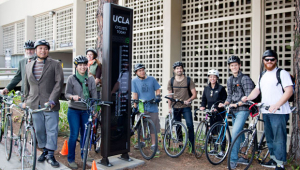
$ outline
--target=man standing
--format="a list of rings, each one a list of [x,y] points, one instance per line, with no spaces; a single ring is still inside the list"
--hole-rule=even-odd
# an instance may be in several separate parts
[[[136,78],[132,79],[131,90],[132,88],[132,98],[135,100],[141,99],[144,100],[148,100],[155,99],[155,103],[159,103],[161,100],[160,90],[160,86],[155,78],[151,76],[147,76],[145,71],[145,67],[143,64],[137,63],[134,68],[134,72],[137,76]],[[152,103],[148,103],[146,104],[145,105],[145,115],[149,115],[155,126],[157,134],[158,133],[160,133],[160,128],[158,112],[158,108],[157,104]],[[155,135],[150,128],[152,145],[150,149],[154,151],[155,145]],[[138,107],[136,103],[134,103],[134,112],[137,113],[138,111]],[[133,147],[138,150],[138,144]],[[157,154],[161,153],[160,152],[157,148]],[[145,145],[142,141],[142,146]]]
[[[177,99],[184,101],[184,104],[178,103],[174,106],[174,117],[175,121],[180,121],[181,123],[181,115],[183,115],[186,121],[187,126],[188,130],[189,139],[192,149],[193,154],[194,152],[194,128],[191,109],[191,102],[197,97],[197,93],[196,91],[194,82],[189,78],[184,75],[184,70],[183,63],[179,61],[178,61],[173,64],[173,66],[175,77],[170,80],[168,83],[168,92],[170,93],[174,93],[174,98]],[[168,102],[169,108],[169,113],[172,114],[171,101]],[[190,91],[191,93],[193,95],[190,95]],[[188,86],[189,83],[189,88]]]
[[[58,127],[59,117],[59,112],[60,106],[59,99],[63,86],[64,77],[62,68],[59,62],[48,57],[50,48],[50,44],[43,39],[36,41],[34,45],[35,51],[37,56],[37,60],[26,65],[25,86],[25,103],[32,109],[44,108],[44,103],[49,103],[51,107],[51,111],[44,111],[33,114],[33,122],[35,130],[39,148],[43,148],[43,153],[38,159],[39,162],[42,162],[46,160],[54,167],[59,167],[59,163],[55,160],[54,156],[54,152],[57,148]]]
[[[15,76],[14,77],[7,86],[7,87],[3,89],[2,94],[4,95],[8,94],[8,92],[14,89],[18,83],[22,80],[24,80],[25,76],[25,67],[27,63],[31,61],[35,57],[34,42],[30,40],[26,42],[25,42],[24,46],[25,52],[24,56],[25,58],[19,61],[19,66]],[[21,88],[21,92],[24,92],[24,81],[22,81]]]
[[[276,52],[272,50],[266,50],[263,54],[263,60],[264,66],[266,70],[261,76],[259,82],[256,87],[251,93],[248,97],[246,96],[241,99],[244,101],[251,100],[257,97],[261,92],[262,96],[262,103],[271,107],[268,110],[262,109],[264,124],[264,129],[266,137],[267,144],[270,154],[271,160],[262,166],[275,168],[277,170],[283,170],[284,168],[283,162],[286,162],[286,148],[287,132],[286,130],[287,116],[291,111],[288,103],[288,99],[292,96],[293,92],[293,84],[291,80],[290,75],[287,71],[281,70],[279,74],[280,75],[281,83],[278,82],[277,77],[277,72],[278,70],[277,65],[278,57]]]

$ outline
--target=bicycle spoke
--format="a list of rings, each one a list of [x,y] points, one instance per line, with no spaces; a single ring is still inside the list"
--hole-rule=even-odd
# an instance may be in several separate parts
[[[196,131],[195,142],[195,156],[196,158],[200,158],[202,155],[204,151],[206,137],[207,129],[207,123],[206,125],[205,121],[201,121],[198,126]]]

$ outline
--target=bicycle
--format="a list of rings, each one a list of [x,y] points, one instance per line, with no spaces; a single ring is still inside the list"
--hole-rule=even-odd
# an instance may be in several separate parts
[[[219,115],[225,112],[226,111],[220,112],[214,111],[215,107],[215,104],[219,103],[221,101],[218,101],[212,105],[210,110],[208,109],[205,110],[206,115],[205,119],[200,122],[197,127],[196,131],[195,142],[194,147],[195,145],[195,157],[198,159],[202,156],[205,149],[204,149],[206,137],[208,133],[210,127],[214,126],[212,124],[211,126],[208,118],[211,117]],[[198,107],[194,112],[194,115],[196,115],[196,112],[200,110],[199,109]]]
[[[7,161],[9,161],[11,157],[12,148],[13,134],[13,128],[12,124],[13,124],[11,116],[12,116],[12,112],[11,109],[16,105],[14,104],[13,103],[13,98],[17,96],[18,95],[9,95],[11,96],[4,95],[0,95],[2,99],[1,110],[1,131],[1,135],[3,131],[3,136],[5,140],[5,154]],[[5,107],[6,104],[9,107]],[[1,136],[1,141],[2,139],[2,134]],[[7,111],[4,110],[8,109],[7,110]],[[4,130],[3,129],[4,127]]]
[[[269,150],[268,150],[264,152],[265,149],[267,149],[265,138],[265,134],[264,131],[260,138],[258,142],[257,131],[257,125],[258,121],[264,122],[263,121],[260,117],[261,113],[261,108],[264,108],[263,107],[267,110],[268,110],[270,106],[265,105],[262,103],[254,103],[250,101],[247,101],[252,104],[249,109],[249,110],[253,107],[258,107],[259,112],[253,115],[251,111],[250,116],[253,118],[248,128],[240,132],[234,140],[229,150],[228,162],[228,169],[230,170],[231,169],[230,162],[231,152],[233,147],[237,141],[237,140],[243,136],[245,136],[245,140],[240,143],[240,147],[238,153],[238,157],[249,158],[250,158],[249,162],[245,169],[248,169],[253,161],[254,157],[261,165],[265,161],[269,153]]]
[[[172,157],[173,158],[179,157],[184,151],[186,147],[188,138],[188,134],[186,126],[181,122],[177,121],[174,120],[174,106],[178,103],[184,104],[184,102],[178,99],[174,99],[167,96],[172,96],[175,94],[173,93],[166,95],[165,98],[170,100],[173,104],[172,105],[172,113],[170,114],[166,117],[166,126],[167,128],[165,130],[163,143],[164,149],[168,156]]]
[[[223,122],[218,122],[213,125],[208,132],[207,135],[205,142],[205,150],[206,156],[209,162],[214,165],[217,165],[223,162],[225,159],[231,144],[231,136],[228,125],[228,117],[231,116],[235,117],[234,114],[229,114],[231,109],[230,105],[226,105],[225,108],[226,114]]]
[[[155,126],[153,122],[150,118],[150,115],[146,115],[145,112],[145,104],[149,103],[150,104],[156,104],[154,100],[155,99],[148,100],[144,100],[141,99],[137,100],[132,100],[133,102],[138,104],[139,113],[138,118],[135,125],[133,126],[132,131],[133,131],[132,136],[137,129],[138,143],[138,147],[143,157],[147,160],[148,160],[152,159],[155,155],[157,151],[158,147],[158,142],[157,131]],[[154,140],[154,148],[152,147],[153,143],[152,139],[151,134],[153,134],[155,139]]]
[[[100,136],[96,137],[97,131],[96,133],[97,121],[97,117],[96,115],[94,122],[93,119],[94,116],[97,112],[97,106],[100,105],[104,105],[111,106],[109,105],[114,103],[113,102],[103,101],[99,100],[101,99],[96,99],[91,98],[84,100],[85,99],[81,99],[78,101],[75,102],[81,102],[87,105],[89,116],[88,121],[85,125],[85,129],[82,143],[81,148],[81,149],[83,152],[83,159],[82,157],[83,163],[83,170],[87,169],[86,168],[87,157],[89,152],[91,149],[92,145],[94,145],[96,153],[99,146],[100,149],[101,141],[101,133]]]
[[[22,103],[20,103],[19,106],[24,112],[24,113],[20,127],[19,133],[18,137],[20,134],[20,132],[23,133],[23,141],[21,140],[23,143],[21,155],[22,155],[22,160],[21,158],[22,164],[22,169],[31,167],[33,168],[30,169],[35,170],[36,164],[36,156],[37,144],[35,132],[33,124],[32,115],[33,114],[39,112],[44,111],[50,108],[50,105],[47,103],[44,104],[45,107],[44,108],[32,110],[29,106],[26,106],[26,108],[22,108]],[[22,129],[22,125],[24,124],[24,129]],[[18,141],[20,138],[17,138]]]

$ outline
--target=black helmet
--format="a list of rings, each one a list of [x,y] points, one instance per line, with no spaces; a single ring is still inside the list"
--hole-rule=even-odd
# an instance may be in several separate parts
[[[184,68],[183,65],[183,63],[179,61],[176,61],[173,65],[173,69],[174,69],[179,66],[182,66],[180,67]]]
[[[97,58],[98,55],[95,49],[89,48],[91,49],[87,49],[86,52],[86,56],[89,51],[90,51],[94,54],[94,58],[93,59]]]
[[[236,63],[240,64],[240,58],[237,56],[231,55],[233,56],[230,56],[227,62],[229,66],[232,62],[233,63],[238,62]]]
[[[264,59],[266,57],[271,56],[275,57],[276,60],[278,60],[278,56],[276,52],[272,50],[266,50],[263,54],[262,58]]]
[[[134,73],[138,70],[142,68],[146,69],[144,68],[146,67],[142,64],[140,63],[136,63],[138,64],[135,64],[134,69]]]
[[[88,63],[88,59],[84,56],[83,55],[79,55],[75,57],[77,58],[74,59],[74,63],[77,67],[77,65],[82,63],[87,64]]]
[[[44,39],[40,39],[38,40],[34,43],[34,47],[36,50],[37,46],[44,45],[48,47],[48,50],[50,50],[50,46],[48,42]]]
[[[24,43],[24,49],[34,49],[34,42],[30,40],[28,40],[28,41]]]

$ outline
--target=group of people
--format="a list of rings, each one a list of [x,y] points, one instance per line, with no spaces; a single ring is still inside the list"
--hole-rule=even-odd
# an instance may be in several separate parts
[[[284,164],[286,161],[286,142],[287,134],[286,130],[287,116],[290,112],[288,101],[293,92],[292,83],[288,72],[283,70],[280,72],[281,84],[283,86],[278,85],[276,76],[278,57],[276,51],[268,50],[263,53],[262,60],[266,71],[258,78],[259,82],[256,87],[249,76],[243,74],[240,68],[241,64],[239,57],[232,55],[227,62],[232,75],[227,80],[227,93],[224,86],[218,83],[219,77],[219,72],[215,69],[210,70],[207,75],[208,77],[208,85],[204,88],[200,110],[210,107],[218,101],[223,101],[218,104],[215,109],[220,112],[225,105],[230,105],[235,116],[233,119],[232,138],[234,139],[242,129],[249,115],[249,111],[248,107],[242,104],[248,100],[252,100],[262,93],[262,102],[270,106],[269,110],[263,110],[263,116],[265,124],[265,132],[271,159],[265,166],[274,167],[279,170],[284,168]],[[23,79],[21,89],[24,93],[23,101],[24,101],[23,107],[28,106],[32,109],[44,108],[44,103],[49,103],[51,107],[50,110],[37,113],[33,115],[33,121],[38,142],[38,146],[44,150],[38,159],[39,163],[46,160],[54,167],[59,167],[59,163],[54,159],[54,152],[57,148],[57,143],[59,114],[58,112],[60,108],[59,99],[62,92],[64,80],[63,71],[60,63],[56,60],[49,58],[50,44],[44,40],[37,40],[35,43],[31,41],[25,42],[25,58],[20,60],[18,70],[15,76],[7,87],[3,89],[2,94],[6,94],[13,89]],[[70,127],[70,135],[68,143],[69,148],[68,159],[70,168],[77,168],[75,161],[75,153],[76,141],[80,132],[82,143],[84,134],[84,126],[88,119],[88,111],[86,107],[83,103],[77,102],[80,98],[84,99],[93,98],[100,98],[101,82],[101,64],[97,58],[97,52],[92,49],[88,49],[85,56],[81,55],[74,58],[75,74],[68,77],[65,92],[65,98],[69,100],[69,107],[67,115]],[[167,88],[168,93],[174,93],[173,97],[184,101],[184,104],[179,103],[174,106],[174,120],[181,121],[182,114],[185,119],[188,130],[188,136],[193,154],[194,152],[194,128],[191,109],[191,102],[198,97],[194,81],[189,77],[185,76],[184,66],[182,62],[178,61],[173,64],[173,77],[169,80]],[[139,63],[134,66],[134,72],[136,77],[132,79],[131,88],[133,99],[139,99],[148,100],[155,99],[156,103],[161,101],[160,85],[154,77],[147,75],[145,65]],[[154,123],[158,134],[160,131],[160,127],[157,104],[149,103],[145,107],[145,114],[150,115],[151,119]],[[235,169],[238,164],[247,164],[248,160],[244,158],[238,158],[238,151],[239,145],[233,147],[230,163],[231,169]],[[219,115],[209,121],[211,125],[216,122],[222,121],[222,115]],[[168,101],[169,113],[172,113],[171,101]],[[138,112],[138,105],[134,104],[133,112]],[[221,151],[220,156],[225,155]],[[87,160],[92,161],[92,157]]]

